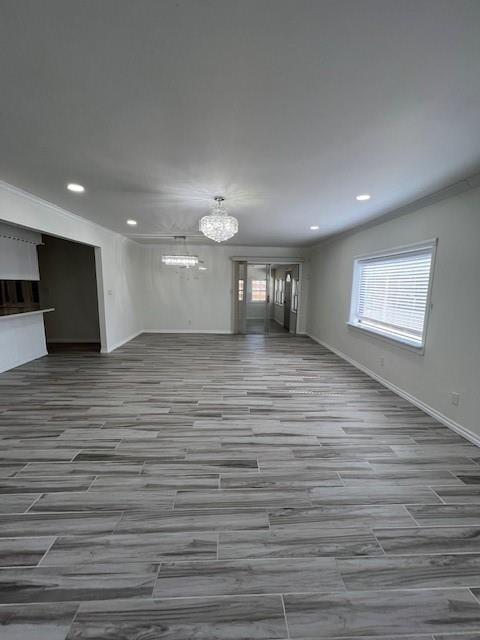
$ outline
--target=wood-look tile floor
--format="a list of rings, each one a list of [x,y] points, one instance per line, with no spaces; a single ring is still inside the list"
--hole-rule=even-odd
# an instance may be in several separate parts
[[[51,355],[0,376],[0,640],[233,640],[340,639],[480,640],[480,450],[306,337],[143,335],[111,354],[65,353]]]

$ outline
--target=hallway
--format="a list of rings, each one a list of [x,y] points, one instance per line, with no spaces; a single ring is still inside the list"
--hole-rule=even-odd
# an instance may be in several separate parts
[[[247,334],[257,334],[264,335],[266,334],[265,327],[265,319],[247,319],[246,324]],[[290,335],[286,328],[271,318],[268,322],[268,329],[267,334]]]
[[[0,375],[0,567],[0,640],[141,640],[286,640],[409,636],[447,640],[451,634],[480,631],[480,450],[307,337],[143,334],[107,356],[89,352],[55,353]]]

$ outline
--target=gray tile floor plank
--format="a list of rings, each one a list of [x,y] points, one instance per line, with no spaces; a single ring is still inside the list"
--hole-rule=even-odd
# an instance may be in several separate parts
[[[223,490],[200,491],[179,491],[176,496],[174,508],[179,510],[205,507],[206,508],[217,508],[221,507],[230,508],[234,507],[243,508],[281,506],[310,506],[311,502],[305,490],[280,490],[254,489],[232,490]]]
[[[480,527],[454,526],[456,527],[422,527],[403,529],[376,529],[375,534],[382,547],[387,554],[403,555],[408,554],[425,554],[438,553],[442,554],[467,552],[471,553],[480,552]]]
[[[319,506],[305,509],[297,508],[269,509],[268,513],[271,526],[275,530],[280,527],[291,527],[301,525],[312,527],[317,526],[323,528],[358,528],[389,527],[403,527],[417,524],[405,506],[396,504],[389,505],[335,505]]]
[[[190,475],[174,476],[166,475],[152,475],[136,477],[99,476],[91,483],[89,491],[111,491],[115,492],[130,491],[153,491],[158,492],[166,489],[181,490],[217,489],[219,485],[219,474],[214,474],[201,476]]]
[[[409,505],[405,508],[420,526],[455,526],[476,525],[480,526],[480,504],[454,504],[448,505],[440,504],[434,505]]]
[[[151,596],[158,570],[158,564],[117,562],[108,564],[88,564],[48,567],[6,569],[0,570],[0,600],[2,604],[100,600],[147,596]]]
[[[110,534],[122,517],[122,512],[103,512],[97,513],[79,512],[67,512],[63,513],[29,513],[17,515],[0,515],[0,537],[11,537],[54,536],[72,534],[78,535],[87,534]]]
[[[82,463],[78,462],[74,463],[63,462],[57,463],[40,463],[29,463],[22,468],[17,474],[17,476],[32,476],[37,475],[45,477],[51,476],[58,477],[74,475],[91,475],[96,476],[101,474],[102,476],[111,475],[140,475],[144,464],[114,463]]]
[[[273,473],[262,472],[256,473],[240,474],[222,473],[220,479],[220,488],[225,489],[245,489],[249,488],[262,489],[279,489],[283,490],[309,488],[323,486],[343,486],[343,483],[338,474],[334,472],[300,473],[292,473],[288,471]]]
[[[365,590],[447,587],[473,587],[480,586],[480,554],[443,554],[439,555],[424,555],[371,558],[337,559],[337,565],[347,589],[360,591]]]
[[[219,558],[223,559],[244,558],[294,558],[326,556],[336,557],[362,555],[384,555],[373,534],[368,529],[332,529],[323,531],[317,527],[311,529],[295,525],[292,529],[254,532],[247,531],[223,532],[219,533]]]
[[[65,640],[68,631],[78,608],[78,603],[58,603],[52,604],[8,605],[0,607],[0,640]]]
[[[471,631],[480,629],[480,604],[467,589],[443,590],[412,590],[398,591],[378,591],[356,592],[345,594],[308,594],[286,595],[284,599],[288,625],[291,639],[310,638],[323,639],[390,635],[398,636],[405,635],[443,633],[449,628],[453,631]]]
[[[19,494],[3,495],[0,501],[0,514],[14,514],[23,513],[26,511],[40,498],[41,494],[30,494]]]
[[[31,508],[31,512],[98,511],[114,511],[148,509],[146,508],[172,507],[176,491],[168,490],[152,492],[148,491],[124,491],[120,492],[102,491],[51,493],[44,494]]]
[[[351,486],[353,487],[361,485],[370,486],[386,486],[391,484],[393,486],[423,486],[427,487],[439,485],[462,485],[463,483],[449,471],[434,469],[433,470],[399,471],[362,473],[353,471],[343,471],[339,472],[340,478],[347,487]]]
[[[309,494],[314,505],[332,505],[399,504],[433,504],[441,502],[440,498],[435,494],[433,490],[427,487],[403,486],[399,487],[393,486],[389,483],[380,487],[378,483],[373,486],[334,488],[326,487],[314,488],[309,490]]]
[[[44,537],[0,538],[0,567],[23,566],[32,566],[37,565],[55,540],[55,537],[48,536]]]
[[[266,510],[252,509],[233,510],[229,509],[196,509],[188,510],[165,511],[157,513],[137,511],[125,513],[115,529],[115,533],[146,533],[150,532],[167,533],[204,531],[269,530],[269,522]]]
[[[206,596],[248,594],[269,594],[293,591],[338,591],[344,588],[333,558],[316,558],[300,559],[277,558],[264,560],[224,560],[204,562],[188,562],[162,563],[154,591],[156,597]]]
[[[25,493],[34,493],[34,494],[51,492],[86,491],[95,479],[95,476],[88,476],[78,475],[70,478],[49,476],[48,477],[36,476],[32,478],[17,477],[4,479],[0,480],[0,495]]]
[[[282,601],[279,596],[256,596],[246,597],[198,598],[190,599],[186,598],[143,600],[125,600],[82,604],[66,640],[91,640],[101,638],[107,640],[130,640],[144,638],[176,640],[267,640],[287,638]]]
[[[217,555],[217,534],[210,532],[163,534],[154,533],[116,534],[108,536],[62,536],[57,538],[42,561],[41,566],[60,566],[72,563],[146,562],[159,562],[163,559],[215,559]]]
[[[462,504],[469,503],[480,504],[480,485],[470,485],[468,486],[464,485],[455,487],[445,486],[436,486],[435,491],[446,504]]]

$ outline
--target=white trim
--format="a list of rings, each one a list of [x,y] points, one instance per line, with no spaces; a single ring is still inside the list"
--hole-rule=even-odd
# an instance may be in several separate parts
[[[480,447],[480,436],[469,429],[461,425],[408,392],[389,381],[355,360],[351,358],[342,352],[307,332],[306,335],[314,341],[321,345],[369,376],[381,384],[437,420],[453,431]]]
[[[0,189],[4,189],[13,193],[21,196],[35,203],[49,208],[55,212],[66,216],[79,222],[85,223],[96,228],[98,228],[121,237],[129,237],[127,236],[79,215],[65,209],[53,203],[15,186],[0,179]],[[41,229],[34,229],[31,227],[26,227],[15,222],[5,221],[6,224],[13,224],[23,228],[32,230],[49,235],[56,235],[49,231],[45,231]],[[89,246],[100,246],[90,244],[84,241],[71,240]],[[70,240],[72,239],[64,236],[55,236]]]
[[[386,257],[398,255],[404,253],[408,253],[436,247],[438,240],[437,238],[432,238],[421,242],[412,243],[410,244],[397,246],[386,250],[381,249],[354,256],[353,260],[367,260],[370,258],[374,259],[381,257]]]

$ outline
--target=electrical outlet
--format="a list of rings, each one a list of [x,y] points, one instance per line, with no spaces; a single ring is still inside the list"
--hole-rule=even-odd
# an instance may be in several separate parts
[[[457,392],[451,392],[451,401],[452,405],[457,406],[459,405],[460,398],[460,394]]]
[[[385,363],[385,360],[383,356],[380,359],[380,366],[383,367],[384,367]]]

